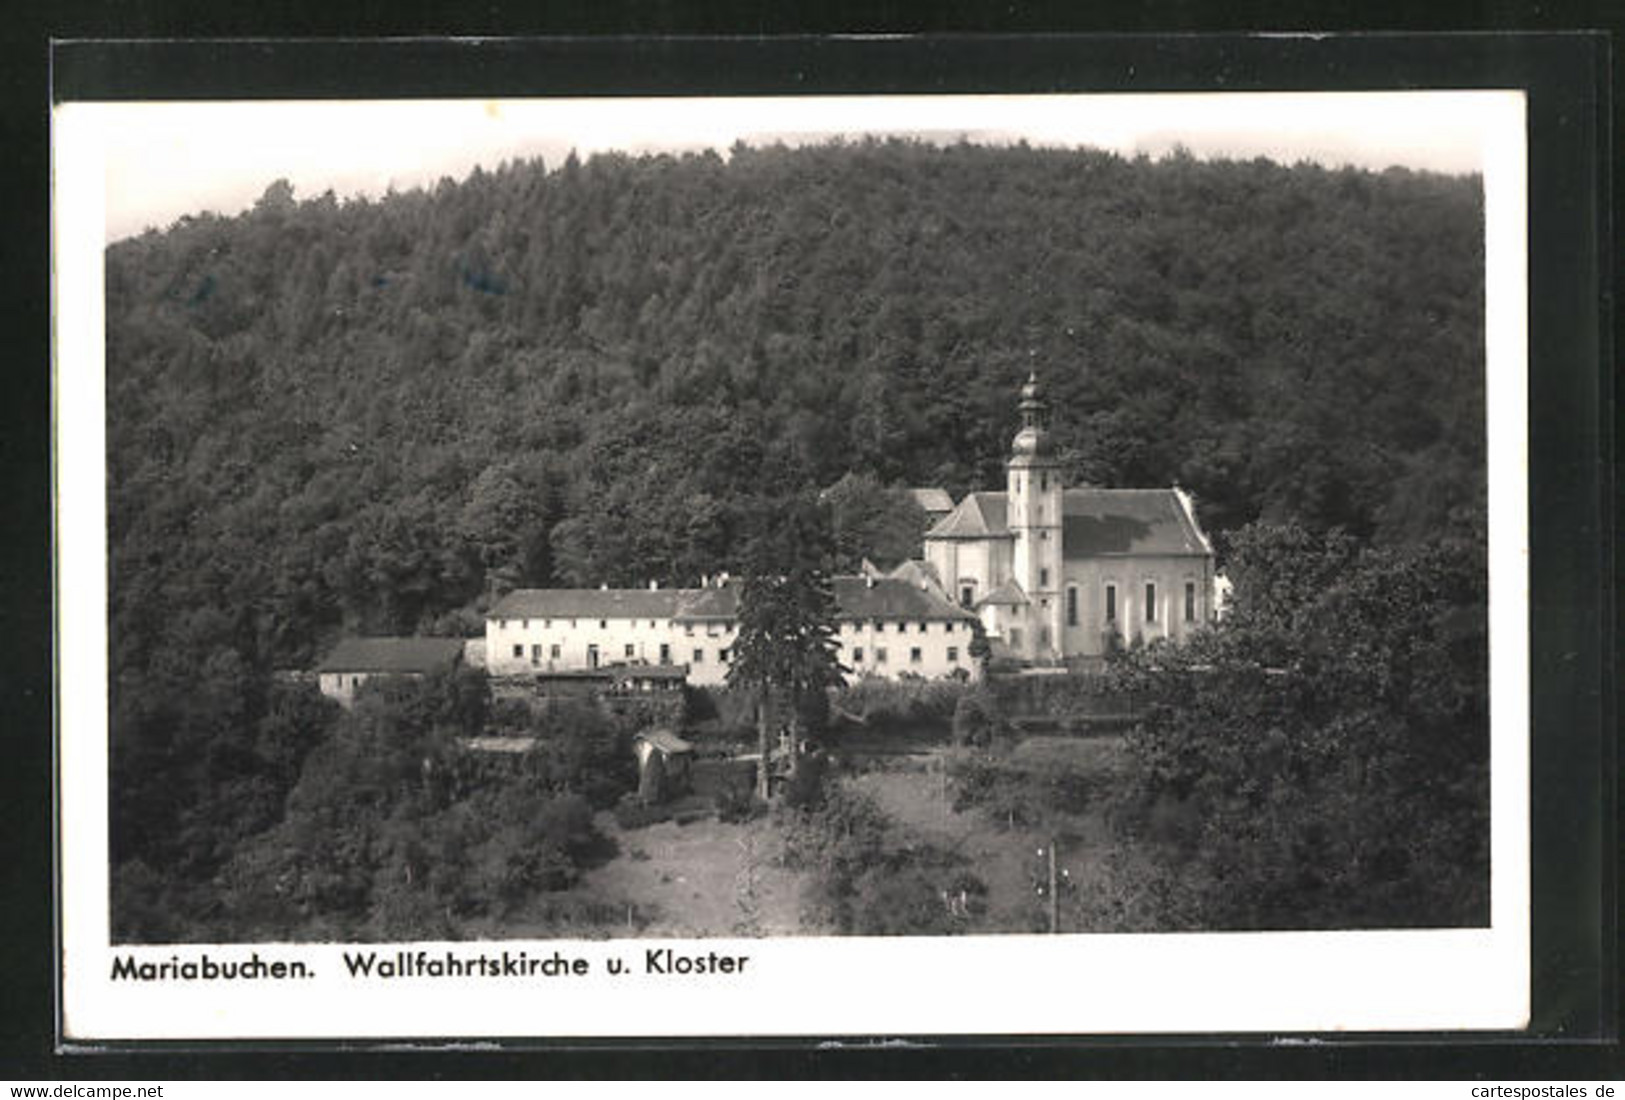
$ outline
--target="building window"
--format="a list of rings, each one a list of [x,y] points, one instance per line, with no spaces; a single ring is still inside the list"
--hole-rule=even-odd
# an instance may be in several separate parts
[[[531,660],[533,665],[540,662],[542,654],[542,644],[533,644],[531,648]]]
[[[670,645],[667,643],[661,643],[659,649],[659,658],[660,664],[665,665],[670,664]]]
[[[1049,570],[1045,567],[1041,567],[1039,571],[1039,588],[1047,588],[1049,584]]]
[[[885,647],[877,647],[875,653],[875,660],[877,664],[885,664],[887,661],[887,651]]]
[[[947,647],[947,660],[951,663],[958,663],[958,648],[954,646]]]
[[[522,629],[528,630],[530,625],[530,620],[527,618],[522,620]]]
[[[961,586],[960,595],[961,606],[970,607],[974,601],[974,588],[970,585]]]
[[[599,622],[599,630],[607,629],[607,621],[600,619]]]
[[[694,628],[692,624],[685,624],[685,636],[692,637],[694,633]]]
[[[624,645],[624,656],[627,660],[633,658],[635,654],[635,646],[631,642]]]
[[[1186,622],[1194,622],[1196,617],[1196,586],[1194,582],[1185,582],[1185,601],[1184,618]]]
[[[693,651],[693,663],[698,664],[702,664],[704,660],[704,650],[701,648],[695,648]]]
[[[599,647],[594,644],[588,646],[587,652],[588,666],[595,669],[599,666]]]
[[[551,623],[551,618],[547,619],[544,619],[544,629],[550,629],[552,624]]]
[[[1041,529],[1039,533],[1039,537],[1041,541],[1048,541],[1048,537],[1049,533],[1047,529]]]
[[[1145,586],[1145,621],[1150,622],[1155,622],[1157,617],[1156,612],[1156,587],[1154,582],[1147,582]]]
[[[1020,648],[1022,644],[1022,630],[1018,627],[1011,627],[1009,631],[1010,639],[1010,644],[1012,648]]]
[[[1046,625],[1040,627],[1039,636],[1039,645],[1046,648],[1050,645],[1050,628]]]
[[[862,646],[856,646],[853,651],[853,657],[854,663],[861,663],[864,659],[864,651]]]
[[[1106,584],[1105,589],[1105,621],[1114,624],[1117,620],[1117,587],[1113,584]]]
[[[1066,594],[1066,624],[1070,627],[1078,627],[1078,593],[1076,587],[1068,587]]]
[[[550,650],[550,655],[551,659],[556,660],[560,659],[561,655],[561,645],[556,643],[551,645]]]
[[[727,663],[730,659],[730,652],[726,647],[718,650],[718,658],[721,663]]]
[[[944,632],[952,632],[954,629],[954,624],[951,620],[944,623]]]
[[[910,652],[910,664],[919,664],[922,660],[922,651],[920,647],[911,647]]]
[[[523,659],[524,649],[523,644],[514,644],[512,648],[513,652],[513,657],[517,659]]]
[[[1047,491],[1047,473],[1041,473],[1040,480],[1040,491]]]

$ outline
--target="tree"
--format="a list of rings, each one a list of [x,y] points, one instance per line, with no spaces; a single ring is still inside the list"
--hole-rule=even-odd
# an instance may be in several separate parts
[[[833,590],[824,565],[828,543],[827,524],[817,504],[794,498],[781,507],[763,510],[762,523],[751,546],[752,570],[741,583],[734,657],[728,672],[729,685],[747,687],[756,693],[760,759],[757,787],[759,797],[769,797],[772,743],[780,712],[785,713],[793,742],[799,743],[806,698],[842,684],[846,670],[839,662],[835,623],[836,607]]]
[[[1116,686],[1146,701],[1130,739],[1135,783],[1119,822],[1129,833],[1164,842],[1162,871],[1137,891],[1154,926],[1206,928],[1363,927],[1476,924],[1488,920],[1488,750],[1485,576],[1482,552],[1467,544],[1357,550],[1340,534],[1315,536],[1299,528],[1255,524],[1232,539],[1235,613],[1180,647],[1159,643],[1113,658]]]
[[[843,571],[854,571],[866,557],[884,568],[919,555],[922,535],[927,525],[925,513],[909,495],[901,490],[884,488],[872,475],[848,473],[824,492],[824,499],[829,509],[836,553],[836,567]]]

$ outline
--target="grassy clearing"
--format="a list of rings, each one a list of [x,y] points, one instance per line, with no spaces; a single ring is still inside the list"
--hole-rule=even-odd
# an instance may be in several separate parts
[[[802,934],[799,897],[800,876],[777,866],[778,836],[767,818],[732,825],[708,818],[683,825],[667,821],[635,830],[621,830],[611,814],[600,814],[597,826],[619,845],[618,856],[583,875],[573,893],[623,906],[630,900],[647,921],[629,932],[652,937],[694,937],[778,936]],[[626,934],[627,930],[604,929],[607,935]],[[523,935],[522,929],[512,928],[506,934]]]

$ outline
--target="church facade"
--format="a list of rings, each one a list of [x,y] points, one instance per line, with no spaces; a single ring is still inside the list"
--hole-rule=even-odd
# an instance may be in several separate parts
[[[1067,485],[1049,433],[1036,379],[1031,377],[1021,391],[1021,427],[1012,444],[1004,492],[971,492],[925,534],[923,571],[916,562],[905,566],[931,575],[950,599],[979,616],[995,654],[1039,665],[1100,656],[1116,645],[1183,638],[1216,616],[1214,555],[1211,544],[1198,523],[1191,498],[1179,489],[1112,489]]]

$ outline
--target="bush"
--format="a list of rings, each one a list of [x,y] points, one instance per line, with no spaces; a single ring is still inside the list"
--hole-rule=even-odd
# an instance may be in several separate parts
[[[834,693],[830,703],[844,712],[858,716],[870,727],[883,730],[928,725],[945,725],[950,721],[959,699],[972,689],[960,682],[913,680],[894,681],[872,677],[859,680],[850,686]]]
[[[985,912],[986,884],[969,872],[940,865],[941,853],[919,853],[902,866],[881,868],[864,873],[854,884],[848,931],[862,935],[948,935],[966,931],[972,921]]]
[[[661,822],[671,820],[673,813],[673,809],[670,803],[644,804],[635,794],[627,794],[614,807],[614,816],[619,828],[628,831],[639,829]]]
[[[808,753],[799,758],[783,789],[784,804],[793,809],[814,809],[823,802],[824,785],[828,764],[824,756],[818,753]]]
[[[755,798],[753,790],[747,787],[724,786],[717,790],[713,797],[713,802],[718,820],[727,823],[743,823],[758,817],[765,809],[765,804]]]
[[[1003,725],[990,696],[980,691],[962,694],[955,705],[952,721],[954,745],[985,748],[992,744],[996,736],[1003,732]]]

